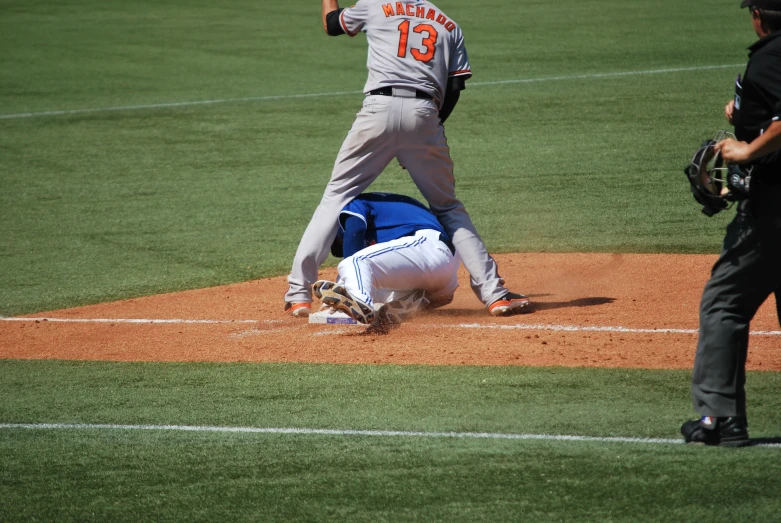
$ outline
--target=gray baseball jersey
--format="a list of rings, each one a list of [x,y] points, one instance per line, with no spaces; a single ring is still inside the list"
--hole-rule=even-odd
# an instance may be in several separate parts
[[[425,92],[441,103],[448,77],[455,76],[471,77],[471,71],[461,28],[433,4],[424,0],[408,0],[397,2],[385,2],[381,0],[359,0],[355,6],[342,10],[339,21],[346,34],[354,36],[360,31],[365,32],[369,43],[367,66],[369,73],[364,89],[365,94],[382,87],[405,87]]]
[[[439,113],[449,76],[470,77],[471,73],[461,28],[435,5],[423,0],[404,0],[397,2],[374,0],[359,0],[355,6],[342,10],[339,16],[340,29],[350,36],[364,30],[369,45],[368,58],[369,74],[363,104],[338,154],[325,192],[299,244],[288,280],[289,288],[284,300],[289,304],[312,302],[312,285],[317,279],[319,267],[327,257],[336,234],[338,214],[346,204],[365,191],[395,157],[404,166],[452,241],[471,277],[472,289],[485,305],[491,304],[507,293],[494,261],[487,251],[463,204],[456,196],[452,162]]]

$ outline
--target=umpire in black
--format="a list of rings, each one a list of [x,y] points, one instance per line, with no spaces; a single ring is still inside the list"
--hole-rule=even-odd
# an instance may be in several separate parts
[[[737,206],[737,215],[728,227],[720,256],[704,289],[700,309],[700,330],[693,372],[692,393],[694,409],[703,417],[682,424],[681,432],[686,442],[728,446],[742,446],[748,444],[745,388],[749,325],[757,310],[770,295],[774,293],[781,322],[781,0],[744,0],[740,7],[749,9],[754,30],[760,39],[749,48],[749,60],[744,74],[737,79],[735,97],[725,106],[725,114],[734,127],[737,140],[730,138],[716,144],[727,164],[739,164],[744,174],[753,167],[749,184],[730,184],[731,190],[744,198]]]

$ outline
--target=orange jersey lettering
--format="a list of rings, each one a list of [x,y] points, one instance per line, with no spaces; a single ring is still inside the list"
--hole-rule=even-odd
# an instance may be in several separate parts
[[[448,19],[442,13],[438,13],[435,9],[431,8],[427,10],[425,6],[415,6],[411,4],[405,4],[401,2],[396,2],[394,7],[393,3],[382,4],[383,13],[386,18],[398,16],[405,16],[405,17],[426,19],[434,21],[443,26],[448,32],[452,32],[456,28],[456,24]]]
[[[369,45],[369,57],[367,61],[369,73],[363,92],[370,92],[379,88],[392,87],[408,87],[430,93],[437,102],[442,100],[449,76],[471,77],[470,67],[460,27],[435,5],[423,1],[401,0],[358,1],[354,7],[341,10],[340,23],[347,34],[353,36],[362,31],[367,34]]]

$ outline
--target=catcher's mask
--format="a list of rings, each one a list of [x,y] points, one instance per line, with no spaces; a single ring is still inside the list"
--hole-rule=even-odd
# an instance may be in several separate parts
[[[715,151],[714,146],[720,141],[728,137],[736,138],[733,134],[725,131],[719,131],[713,139],[706,140],[696,151],[690,163],[684,170],[691,185],[691,189],[695,199],[703,206],[702,212],[708,216],[712,216],[722,210],[727,209],[735,198],[731,197],[727,179],[731,168],[737,168],[737,166],[729,166],[725,164],[720,151]]]

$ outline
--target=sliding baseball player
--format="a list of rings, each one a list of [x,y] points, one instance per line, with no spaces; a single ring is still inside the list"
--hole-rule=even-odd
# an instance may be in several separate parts
[[[333,255],[345,258],[338,264],[338,282],[319,281],[313,286],[314,293],[324,304],[346,313],[360,323],[371,324],[381,320],[396,323],[421,309],[441,306],[451,302],[458,284],[457,273],[460,262],[453,245],[436,217],[420,202],[410,197],[389,193],[364,193],[351,201],[340,211],[337,236],[330,249]]]

